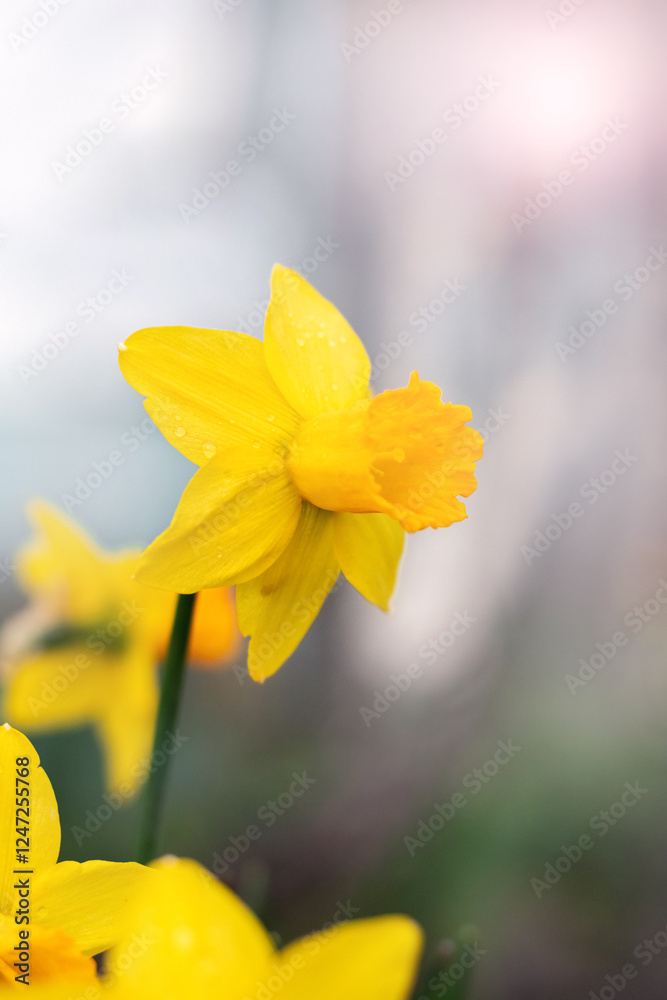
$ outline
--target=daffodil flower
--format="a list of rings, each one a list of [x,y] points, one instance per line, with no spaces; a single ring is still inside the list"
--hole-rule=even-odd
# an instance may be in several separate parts
[[[60,846],[60,825],[56,799],[50,782],[30,741],[20,732],[5,724],[0,729],[0,989],[16,985],[16,977],[25,973],[15,965],[26,938],[19,936],[21,930],[28,930],[28,985],[61,980],[95,980],[96,966],[91,956],[106,950],[118,941],[125,926],[124,910],[140,884],[151,875],[146,868],[136,864],[98,861],[57,863]],[[28,799],[27,829],[21,826],[23,861],[17,862],[17,784],[20,790],[19,799]],[[29,922],[16,919],[28,913]],[[24,822],[25,812],[18,814]]]
[[[407,1000],[422,947],[422,931],[409,917],[393,915],[333,925],[279,950],[253,913],[229,890],[193,861],[167,857],[153,864],[153,877],[140,888],[127,914],[125,933],[109,955],[107,978],[101,981],[110,987],[108,996],[121,1000],[272,1000]]]
[[[8,624],[3,635],[5,674],[4,714],[13,724],[33,732],[46,732],[88,724],[94,724],[104,750],[108,789],[121,792],[123,801],[129,801],[148,771],[158,698],[156,666],[166,650],[175,606],[176,595],[147,587],[133,579],[140,552],[131,548],[110,554],[100,549],[75,522],[51,505],[41,501],[33,503],[28,511],[36,534],[16,560],[23,587],[33,600],[27,610]],[[217,665],[235,654],[239,640],[233,599],[228,590],[209,590],[198,598],[189,654],[199,666]]]
[[[240,627],[251,638],[248,659],[251,676],[260,681],[273,673],[295,649],[319,611],[341,570],[362,595],[386,611],[393,591],[405,533],[446,526],[467,516],[459,496],[468,497],[475,489],[474,467],[482,452],[482,436],[465,424],[472,418],[468,407],[442,403],[440,388],[413,374],[407,387],[370,396],[370,362],[363,345],[342,315],[294,271],[275,267],[263,342],[242,333],[178,327],[143,329],[121,344],[120,363],[125,378],[146,397],[146,409],[170,442],[200,468],[186,488],[170,527],[146,550],[138,573],[146,583],[184,593],[236,583]]]

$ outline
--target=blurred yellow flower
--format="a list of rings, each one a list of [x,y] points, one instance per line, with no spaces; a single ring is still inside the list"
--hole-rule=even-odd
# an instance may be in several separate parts
[[[126,925],[124,910],[142,882],[150,877],[147,869],[137,864],[97,861],[56,863],[60,848],[60,825],[56,799],[50,782],[31,743],[22,733],[5,724],[0,729],[0,989],[61,980],[95,980],[96,966],[91,956],[107,949],[118,941]],[[28,976],[17,982],[16,976]]]
[[[472,418],[468,407],[441,403],[439,387],[413,374],[407,387],[370,397],[370,362],[363,345],[342,315],[295,272],[276,266],[263,343],[243,333],[175,327],[143,329],[121,344],[120,365],[125,378],[147,397],[145,407],[170,442],[200,468],[186,488],[170,527],[146,550],[138,574],[147,583],[185,593],[236,583],[240,629],[251,637],[248,665],[256,681],[271,675],[295,649],[315,617],[341,571],[365,597],[386,611],[394,586],[405,532],[446,526],[467,516],[461,500],[475,490],[474,467],[482,452],[482,436],[464,424]]]
[[[107,983],[111,986],[109,995],[122,1000],[270,1000],[275,996],[283,1000],[404,1000],[409,996],[422,946],[422,930],[408,917],[393,915],[339,924],[297,941],[280,951],[252,912],[229,890],[193,861],[166,857],[152,865],[154,876],[141,887],[128,913],[124,935],[109,955]]]
[[[8,623],[1,636],[5,675],[4,716],[16,725],[33,732],[45,732],[87,724],[94,725],[104,750],[108,788],[129,801],[148,772],[158,698],[156,665],[166,652],[177,596],[148,587],[132,579],[140,553],[132,548],[112,553],[101,550],[77,524],[53,506],[38,500],[28,508],[36,536],[18,555],[17,565],[22,584],[32,600],[27,610]],[[189,652],[199,666],[217,666],[235,656],[240,642],[233,599],[228,589],[215,589],[198,596]]]

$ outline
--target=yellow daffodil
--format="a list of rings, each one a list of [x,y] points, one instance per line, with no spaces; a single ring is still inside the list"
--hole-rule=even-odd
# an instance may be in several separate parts
[[[9,624],[4,633],[5,681],[4,715],[14,724],[32,732],[46,732],[89,723],[95,726],[105,752],[108,789],[121,792],[124,801],[129,800],[148,771],[158,698],[156,666],[166,651],[175,607],[176,595],[145,586],[131,578],[138,564],[139,550],[104,553],[72,519],[45,502],[34,502],[29,511],[36,535],[18,556],[17,565],[24,589],[33,598],[29,609]],[[218,665],[235,654],[240,640],[232,595],[227,589],[215,589],[198,596],[190,646],[190,657],[203,666]]]
[[[184,593],[236,583],[240,627],[251,638],[248,665],[256,681],[271,675],[295,649],[315,617],[341,571],[364,597],[386,610],[394,587],[405,532],[446,526],[467,516],[461,500],[475,490],[474,467],[482,452],[481,435],[465,425],[472,417],[468,407],[442,403],[440,388],[413,373],[408,386],[372,397],[369,388],[370,362],[363,345],[342,315],[294,271],[275,267],[263,343],[242,333],[180,327],[143,329],[121,344],[120,365],[127,380],[147,397],[145,407],[169,441],[200,468],[186,488],[170,527],[146,550],[138,573],[146,583]]]
[[[230,891],[195,862],[168,857],[152,864],[152,876],[138,891],[126,919],[125,933],[109,955],[104,994],[115,1000],[297,1000],[407,1000],[422,947],[422,931],[409,917],[393,915],[332,925],[279,950],[253,913]]]
[[[60,846],[60,825],[56,799],[49,780],[30,741],[21,733],[6,724],[0,727],[0,988],[62,980],[95,980],[96,966],[91,956],[104,951],[117,942],[125,925],[124,910],[140,884],[152,875],[141,865],[98,861],[57,863]],[[27,974],[28,978],[17,981],[16,977]]]

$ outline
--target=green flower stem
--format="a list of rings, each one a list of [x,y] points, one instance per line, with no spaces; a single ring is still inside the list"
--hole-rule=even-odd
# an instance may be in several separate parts
[[[169,733],[173,732],[176,724],[186,662],[186,657],[196,594],[179,595],[177,603],[169,646],[163,670],[162,686],[152,752],[160,751]],[[164,763],[150,771],[142,796],[140,824],[135,860],[144,865],[154,859],[156,853],[157,831],[167,778],[169,756]]]

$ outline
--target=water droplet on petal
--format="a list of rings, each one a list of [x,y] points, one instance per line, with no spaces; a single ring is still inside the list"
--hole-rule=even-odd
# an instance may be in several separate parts
[[[182,421],[182,417],[179,415],[175,415],[175,419],[177,422],[181,422]]]
[[[124,343],[118,343],[118,350],[121,351],[127,351],[128,349],[127,345],[123,342]]]
[[[334,391],[334,392],[338,390],[338,384],[334,383],[332,383],[331,386],[332,391]]]
[[[340,339],[340,343],[343,344],[347,342],[347,338],[345,336],[341,336]]]
[[[186,432],[185,428],[179,426],[179,427],[176,428],[175,433],[177,437],[181,437],[185,436]]]
[[[322,329],[317,332],[317,338],[319,339],[323,339],[325,335]]]
[[[303,347],[305,344],[305,340],[300,338],[298,338],[296,339],[296,343],[299,347]]]
[[[204,454],[207,458],[211,458],[216,455],[217,449],[216,445],[211,442],[203,442],[202,449]]]
[[[175,950],[188,952],[192,950],[195,944],[195,936],[193,932],[189,927],[183,926],[174,929],[171,936],[173,945]]]
[[[406,455],[404,450],[400,448],[396,448],[393,453],[393,457],[397,463],[402,463],[405,459]]]
[[[332,348],[337,346],[338,344],[339,343],[335,340],[329,340],[329,346],[332,347]]]
[[[258,449],[261,447],[261,443],[259,442],[254,442],[252,446],[254,449]]]
[[[267,419],[270,423],[271,422],[275,421],[275,417],[272,413],[271,415],[268,415]]]

